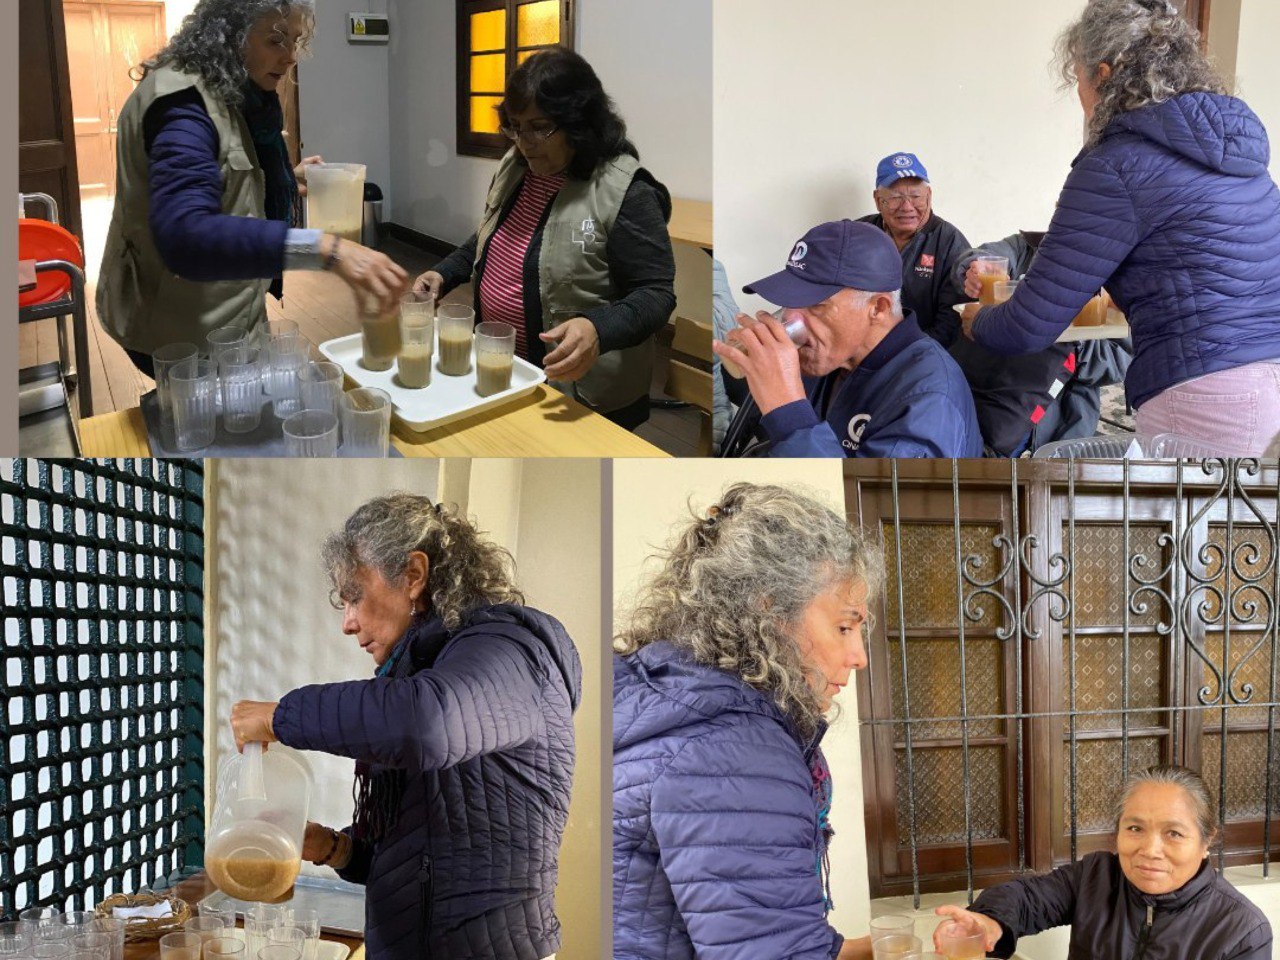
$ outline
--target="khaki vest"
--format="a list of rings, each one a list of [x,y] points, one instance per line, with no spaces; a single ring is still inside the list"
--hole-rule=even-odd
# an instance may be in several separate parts
[[[183,280],[165,266],[156,247],[149,224],[148,159],[144,144],[143,119],[150,105],[159,98],[194,86],[199,91],[219,136],[219,162],[223,180],[222,213],[242,217],[265,218],[265,176],[258,163],[256,151],[242,114],[209,92],[200,78],[165,66],[147,74],[125,103],[119,118],[116,197],[97,287],[96,305],[101,324],[115,340],[130,350],[148,353],[168,343],[190,342],[202,347],[207,332],[235,322],[252,329],[266,318],[265,298],[270,280],[195,282]]]
[[[543,330],[551,330],[556,313],[579,312],[616,300],[619,295],[610,278],[605,247],[625,195],[640,165],[637,159],[624,155],[602,163],[589,182],[568,178],[554,200],[544,229],[538,268]],[[577,396],[595,409],[608,414],[649,393],[656,353],[652,336],[640,344],[602,354],[588,373],[573,385]],[[522,180],[526,168],[517,162],[514,148],[504,158],[491,185],[477,237],[477,263],[481,258],[505,205]]]

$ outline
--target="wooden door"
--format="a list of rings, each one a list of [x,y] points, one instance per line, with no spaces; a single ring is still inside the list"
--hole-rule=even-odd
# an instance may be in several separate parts
[[[83,240],[80,220],[78,180],[62,0],[21,0],[19,7],[20,52],[19,113],[19,189],[24,192],[43,192],[52,195],[59,205],[62,224]]]
[[[75,113],[77,151],[80,157],[80,185],[83,195],[113,195],[115,188],[116,122],[120,111],[136,84],[138,64],[158,51],[165,42],[164,4],[158,0],[111,0],[67,0],[66,11],[67,42],[70,55],[72,97]]]

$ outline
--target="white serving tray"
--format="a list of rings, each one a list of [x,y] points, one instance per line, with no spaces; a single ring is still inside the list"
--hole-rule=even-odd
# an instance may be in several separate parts
[[[511,388],[485,398],[476,392],[476,375],[473,349],[471,372],[463,376],[445,376],[433,365],[431,380],[426,388],[412,389],[401,386],[396,377],[396,366],[381,372],[370,371],[362,365],[362,338],[359,333],[326,341],[318,346],[324,358],[340,365],[348,377],[361,386],[384,389],[392,398],[394,415],[411,430],[421,431],[441,426],[503,404],[529,393],[546,380],[545,371],[518,357],[514,358]],[[433,364],[438,362],[438,350]]]
[[[1114,306],[1108,309],[1108,322],[1102,325],[1090,326],[1068,326],[1058,338],[1056,342],[1070,342],[1109,339],[1120,339],[1130,336],[1131,331],[1124,314]],[[956,304],[952,307],[958,314],[962,314],[967,304]]]

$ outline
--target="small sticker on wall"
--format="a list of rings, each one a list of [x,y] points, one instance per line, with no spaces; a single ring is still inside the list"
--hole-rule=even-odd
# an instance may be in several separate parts
[[[364,17],[353,17],[353,33],[356,35],[366,35],[366,22]]]

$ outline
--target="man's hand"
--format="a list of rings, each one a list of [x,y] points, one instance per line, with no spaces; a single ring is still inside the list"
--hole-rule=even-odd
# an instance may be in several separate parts
[[[976,259],[969,264],[965,275],[963,289],[966,296],[977,299],[981,292],[980,272],[977,266],[977,261]]]
[[[975,339],[973,333],[973,327],[975,319],[983,305],[976,303],[965,304],[964,310],[961,315],[961,327],[963,335],[971,341]]]
[[[545,355],[543,363],[548,379],[563,382],[574,382],[584,377],[599,357],[599,338],[594,324],[586,317],[572,317],[556,326],[550,331],[538,335],[548,345],[555,343],[555,347]]]
[[[713,350],[723,359],[738,366],[742,371],[751,393],[763,415],[789,403],[806,398],[800,367],[798,350],[779,321],[769,313],[760,311],[754,320],[741,313],[736,317],[739,327],[728,334],[725,342],[713,341]]]
[[[972,935],[981,934],[984,938],[984,947],[986,951],[992,950],[1003,936],[1003,930],[999,922],[982,914],[975,913],[954,905],[945,905],[935,909],[936,914],[945,918],[943,923],[936,928],[934,935],[934,946],[937,951],[942,952],[942,945],[940,941],[940,932],[949,920],[960,926],[965,934]]]

